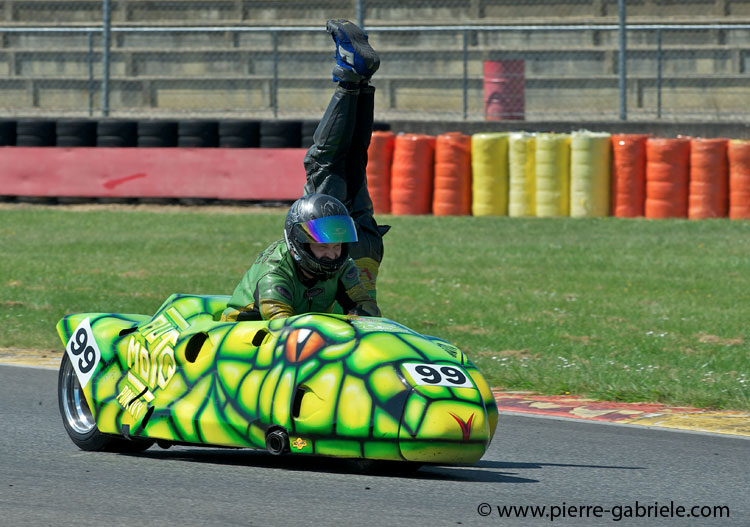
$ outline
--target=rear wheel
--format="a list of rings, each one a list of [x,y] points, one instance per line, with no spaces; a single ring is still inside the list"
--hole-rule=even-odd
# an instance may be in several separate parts
[[[87,451],[98,451],[135,452],[143,451],[151,446],[151,441],[130,440],[101,433],[97,428],[95,420],[86,400],[84,394],[68,356],[64,352],[59,372],[58,381],[58,397],[59,407],[64,427],[72,441],[80,448]]]

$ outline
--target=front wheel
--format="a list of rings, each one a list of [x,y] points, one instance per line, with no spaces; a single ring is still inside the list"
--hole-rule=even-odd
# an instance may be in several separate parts
[[[65,352],[64,352],[59,372],[58,381],[58,397],[59,407],[64,427],[72,441],[80,448],[87,451],[101,451],[132,452],[142,451],[150,447],[152,443],[148,441],[133,441],[122,438],[101,433],[98,429],[92,413],[85,398],[84,393],[76,376],[73,366]]]

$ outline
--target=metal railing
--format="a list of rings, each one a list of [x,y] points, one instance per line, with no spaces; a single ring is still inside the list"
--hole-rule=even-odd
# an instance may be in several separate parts
[[[613,51],[617,56],[618,115],[621,120],[628,120],[628,81],[627,64],[630,57],[626,34],[644,32],[655,34],[656,66],[651,79],[643,75],[638,76],[639,82],[653,81],[656,100],[652,113],[658,120],[664,116],[664,70],[665,54],[662,35],[669,32],[750,31],[750,24],[623,24],[619,24],[571,24],[559,25],[543,24],[509,25],[382,26],[367,28],[374,41],[378,35],[449,34],[460,34],[461,49],[460,90],[454,90],[461,98],[460,114],[463,120],[487,117],[472,107],[482,80],[477,78],[478,63],[484,58],[506,52],[502,47],[480,49],[475,43],[479,36],[511,34],[536,35],[545,33],[588,32],[617,33],[619,45]],[[67,27],[0,27],[1,34],[86,34],[88,38],[88,114],[93,115],[95,108],[96,85],[100,86],[100,111],[103,116],[111,115],[110,95],[111,35],[168,34],[172,33],[189,34],[201,33],[244,34],[254,33],[270,35],[272,68],[269,81],[268,106],[273,116],[278,117],[280,113],[279,82],[280,46],[279,39],[281,35],[293,33],[318,34],[322,31],[316,26],[282,26],[260,27],[224,26],[187,26],[159,27],[112,26],[106,23],[101,26]],[[744,103],[721,112],[717,110],[706,112],[705,118],[746,119],[750,111]],[[94,71],[96,51],[95,37],[101,40],[101,78],[98,83]],[[735,76],[747,74],[744,64],[745,56],[750,57],[750,51],[737,48],[740,58]],[[750,100],[750,74],[744,87],[740,81],[740,99],[745,93],[744,100]],[[394,113],[420,114],[405,106],[393,109]],[[444,82],[455,77],[445,74],[434,76],[434,83]],[[532,111],[538,118],[543,118],[546,110],[540,106]],[[399,49],[388,46],[388,53],[399,55]],[[586,86],[586,75],[577,77],[582,86]],[[404,81],[397,75],[392,75],[394,84]],[[515,49],[515,55],[524,56],[523,49]],[[526,57],[527,64],[533,65],[534,58]],[[457,52],[455,48],[446,48],[445,52]],[[672,109],[671,116],[679,116],[679,112]],[[693,53],[686,45],[684,53]],[[550,47],[549,54],[555,53],[556,49]],[[701,78],[711,78],[710,72]],[[533,81],[533,76],[529,76],[526,81]],[[419,49],[416,54],[428,52]],[[554,118],[555,111],[548,114]],[[700,105],[699,101],[692,106]]]

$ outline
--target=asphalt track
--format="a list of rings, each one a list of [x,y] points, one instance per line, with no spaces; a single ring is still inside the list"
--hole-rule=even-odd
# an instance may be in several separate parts
[[[487,455],[474,467],[427,467],[407,475],[369,475],[357,473],[350,464],[319,458],[274,457],[261,451],[176,448],[164,450],[155,447],[140,455],[80,452],[70,441],[61,426],[56,397],[56,371],[49,369],[0,365],[0,526],[52,525],[179,526],[231,525],[246,526],[273,525],[453,526],[458,525],[644,525],[659,526],[750,525],[750,492],[748,488],[750,441],[741,437],[505,414],[501,415],[497,433]],[[531,519],[532,509],[510,511],[510,518],[500,518],[500,507],[546,506],[541,518]],[[721,518],[675,517],[692,513],[724,516]]]

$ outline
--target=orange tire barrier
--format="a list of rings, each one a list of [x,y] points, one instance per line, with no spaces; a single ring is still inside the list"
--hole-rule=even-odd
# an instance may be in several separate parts
[[[611,163],[611,137],[609,133],[581,131],[571,133],[570,194],[570,217],[605,217],[609,214],[610,202],[609,194]]]
[[[536,180],[536,213],[538,217],[546,217],[569,216],[570,204],[570,134],[561,134],[543,133],[537,135],[535,156]]]
[[[536,140],[535,135],[523,132],[510,134],[508,146],[508,171],[509,185],[508,214],[512,217],[532,217],[536,215],[536,175],[535,160]]]
[[[439,216],[452,215],[471,215],[472,199],[471,136],[460,133],[446,133],[437,136],[435,147],[434,188],[432,209],[434,214]]]
[[[395,137],[394,133],[390,131],[373,131],[370,144],[368,149],[367,182],[375,213],[390,213],[391,209],[390,195],[391,189],[391,169]]]
[[[692,138],[690,148],[688,215],[689,219],[699,219],[723,217],[727,216],[728,202],[728,178],[727,139],[718,139]]]
[[[750,141],[733,140],[729,142],[728,149],[729,175],[729,217],[733,219],[750,219]]]
[[[644,211],[646,176],[646,145],[647,135],[635,134],[617,134],[612,136],[613,152],[611,178],[611,212],[613,216],[626,218],[644,216]]]
[[[421,134],[398,134],[395,139],[391,178],[391,212],[395,215],[415,215],[431,213],[433,186],[435,137]]]
[[[495,216],[506,215],[508,210],[508,133],[480,133],[472,135],[471,142],[472,195],[472,212],[474,216]]]
[[[644,210],[646,218],[658,218],[687,217],[689,164],[690,150],[690,139],[682,136],[677,138],[649,138],[646,142],[646,196]]]

